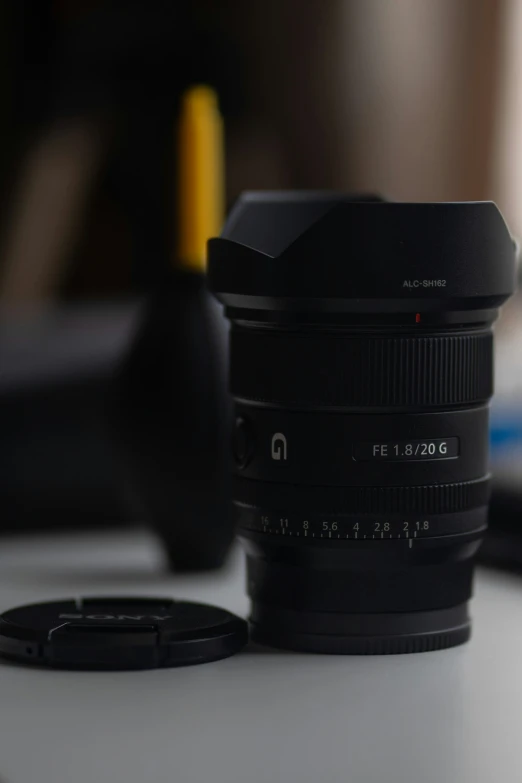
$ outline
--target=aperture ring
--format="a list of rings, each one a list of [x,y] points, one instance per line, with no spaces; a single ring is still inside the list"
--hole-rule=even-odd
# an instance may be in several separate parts
[[[311,331],[301,332],[243,327],[235,325],[231,333],[231,392],[236,397],[275,404],[338,407],[368,407],[441,406],[478,403],[489,399],[493,392],[493,346],[491,329],[461,334],[429,336],[424,335],[386,336],[368,334],[328,333]]]
[[[447,484],[420,486],[367,487],[345,486],[301,486],[253,481],[235,477],[233,497],[236,501],[253,507],[280,509],[290,508],[310,513],[329,511],[338,511],[347,514],[390,514],[403,513],[441,514],[462,511],[487,505],[490,494],[490,478],[486,476],[477,480]]]

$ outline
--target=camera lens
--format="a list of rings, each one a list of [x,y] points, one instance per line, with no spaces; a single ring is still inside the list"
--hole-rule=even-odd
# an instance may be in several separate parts
[[[236,408],[234,500],[246,553],[253,639],[272,646],[327,653],[404,653],[445,648],[465,642],[471,633],[468,611],[475,555],[485,530],[489,495],[488,452],[488,403],[493,391],[493,324],[500,306],[515,289],[515,245],[494,203],[405,204],[308,192],[245,194],[234,207],[221,237],[209,241],[209,282],[231,321],[230,385]]]

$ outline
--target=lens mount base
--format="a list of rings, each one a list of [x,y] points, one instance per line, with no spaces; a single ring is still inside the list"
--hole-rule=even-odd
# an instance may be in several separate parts
[[[468,641],[472,632],[467,602],[457,606],[433,611],[381,614],[343,613],[318,613],[281,609],[254,601],[250,619],[252,640],[263,645],[290,650],[326,654],[353,655],[375,655],[417,653],[444,649],[460,645]]]

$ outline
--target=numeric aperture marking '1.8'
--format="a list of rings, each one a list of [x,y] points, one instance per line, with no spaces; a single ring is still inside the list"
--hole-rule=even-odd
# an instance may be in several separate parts
[[[352,454],[354,460],[359,461],[380,460],[395,461],[436,460],[453,459],[459,456],[459,439],[454,437],[439,439],[430,439],[354,444]]]

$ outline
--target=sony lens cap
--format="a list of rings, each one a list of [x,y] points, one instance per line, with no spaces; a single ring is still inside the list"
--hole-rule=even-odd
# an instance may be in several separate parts
[[[219,607],[163,598],[129,598],[109,597],[58,601],[23,606],[8,611],[0,616],[0,655],[17,661],[61,668],[90,669],[144,669],[181,666],[208,662],[231,656],[244,647],[248,639],[248,626],[246,621]]]

